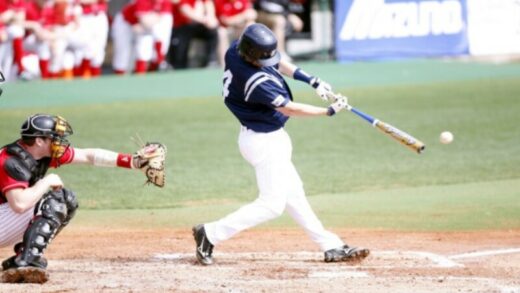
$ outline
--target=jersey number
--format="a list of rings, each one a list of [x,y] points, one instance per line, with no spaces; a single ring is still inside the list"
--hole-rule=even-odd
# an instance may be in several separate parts
[[[230,70],[226,70],[223,75],[223,97],[226,98],[229,94],[229,87],[231,83],[233,75]]]

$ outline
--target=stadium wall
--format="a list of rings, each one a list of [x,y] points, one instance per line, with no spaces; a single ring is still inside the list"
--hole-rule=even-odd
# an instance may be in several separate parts
[[[516,0],[364,0],[335,0],[335,53],[339,61],[394,59],[447,56],[475,56],[509,54],[520,54],[520,1]]]

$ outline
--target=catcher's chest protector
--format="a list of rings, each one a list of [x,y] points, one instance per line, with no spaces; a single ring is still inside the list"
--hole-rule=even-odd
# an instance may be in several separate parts
[[[5,162],[4,168],[11,177],[17,180],[29,182],[29,186],[33,186],[37,181],[44,177],[49,167],[52,158],[44,158],[36,161],[30,154],[15,142],[10,144],[5,147],[6,152],[12,156]]]

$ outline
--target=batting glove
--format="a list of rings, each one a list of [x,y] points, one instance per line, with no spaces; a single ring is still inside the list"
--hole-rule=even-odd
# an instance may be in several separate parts
[[[327,114],[328,116],[332,116],[344,109],[346,109],[348,105],[348,100],[347,98],[343,96],[339,96],[338,98],[337,96],[335,102],[330,105],[327,109]]]
[[[314,77],[311,81],[310,83],[313,88],[315,88],[317,95],[324,101],[333,101],[332,99],[334,95],[332,88],[330,84],[316,77]]]

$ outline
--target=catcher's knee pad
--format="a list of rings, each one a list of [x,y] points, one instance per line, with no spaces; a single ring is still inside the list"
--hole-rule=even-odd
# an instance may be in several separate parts
[[[39,216],[43,218],[47,219],[55,223],[59,226],[63,223],[66,218],[68,213],[68,209],[67,205],[65,201],[65,193],[63,189],[54,191],[50,191],[43,195],[42,199],[41,199],[36,207],[35,216]]]
[[[75,193],[70,190],[64,188],[62,189],[64,202],[67,208],[67,214],[65,219],[62,224],[62,226],[64,226],[68,224],[70,220],[74,217],[75,213],[79,206]]]

